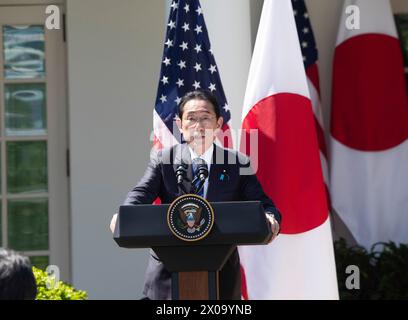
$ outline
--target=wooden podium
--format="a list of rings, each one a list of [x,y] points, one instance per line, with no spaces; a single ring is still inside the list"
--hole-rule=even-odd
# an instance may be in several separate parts
[[[119,212],[114,234],[114,239],[120,247],[129,248],[152,248],[159,258],[164,264],[167,270],[172,273],[172,300],[219,300],[218,279],[218,273],[225,263],[237,245],[255,245],[266,244],[270,239],[272,235],[269,223],[267,221],[260,201],[244,201],[242,202],[218,202],[210,203],[214,212],[214,224],[208,236],[203,239],[193,242],[187,242],[178,238],[171,232],[167,222],[167,212],[170,205],[147,205],[121,206]]]

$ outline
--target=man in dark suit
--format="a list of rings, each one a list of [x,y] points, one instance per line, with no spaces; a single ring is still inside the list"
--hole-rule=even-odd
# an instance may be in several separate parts
[[[266,196],[255,174],[251,172],[248,157],[236,151],[219,147],[214,144],[215,137],[223,122],[218,104],[215,97],[210,93],[206,91],[197,90],[184,95],[179,107],[179,119],[176,120],[186,142],[151,154],[151,160],[143,177],[134,188],[130,191],[124,204],[129,205],[145,204],[152,203],[158,196],[163,203],[172,203],[180,194],[180,188],[177,183],[176,174],[177,167],[182,163],[187,165],[186,178],[183,182],[183,188],[189,193],[192,189],[194,161],[198,158],[203,159],[208,166],[209,176],[200,192],[209,202],[230,201],[260,200],[263,205],[267,218],[271,225],[273,235],[271,241],[278,235],[281,216],[271,199]],[[144,295],[150,299],[171,299],[171,274],[166,269],[152,249],[145,278]],[[238,252],[236,248],[219,273],[220,289],[220,299],[225,300],[234,299],[241,300],[241,287],[240,264]],[[113,232],[116,221],[116,214],[111,221],[111,228]]]

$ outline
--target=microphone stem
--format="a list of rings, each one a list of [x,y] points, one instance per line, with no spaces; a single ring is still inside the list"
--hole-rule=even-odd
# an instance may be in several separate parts
[[[182,194],[187,194],[188,192],[187,191],[182,183],[178,183],[179,189],[184,193]],[[181,192],[180,193],[181,195]]]

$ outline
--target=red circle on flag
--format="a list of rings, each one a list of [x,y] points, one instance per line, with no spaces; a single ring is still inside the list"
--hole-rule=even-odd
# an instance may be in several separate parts
[[[407,90],[404,78],[404,69],[400,45],[397,39],[391,36],[376,34],[367,34],[351,38],[339,45],[336,49],[334,62],[331,123],[331,132],[334,138],[343,144],[351,148],[363,151],[382,151],[396,146],[408,138],[408,109],[406,97]]]
[[[272,199],[282,215],[281,233],[288,234],[294,234],[308,231],[322,224],[328,217],[327,201],[320,160],[315,122],[310,100],[300,95],[287,93],[281,93],[265,98],[252,107],[243,122],[244,136],[246,146],[250,146],[249,129],[258,129],[258,155],[251,149],[250,153],[241,145],[241,150],[250,155],[252,165],[265,193]]]

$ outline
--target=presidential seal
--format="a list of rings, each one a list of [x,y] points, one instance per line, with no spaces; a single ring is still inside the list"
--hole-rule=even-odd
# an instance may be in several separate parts
[[[169,207],[167,214],[168,225],[172,233],[181,240],[188,241],[197,241],[206,237],[211,230],[214,222],[214,214],[213,209],[207,200],[195,194],[187,194],[177,198]]]

